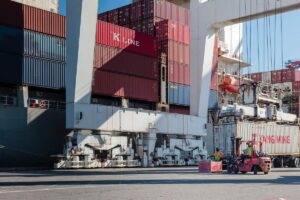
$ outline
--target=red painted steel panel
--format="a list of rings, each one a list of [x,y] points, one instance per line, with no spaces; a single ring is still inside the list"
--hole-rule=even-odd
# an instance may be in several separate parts
[[[5,1],[1,0],[0,3],[0,24],[31,30],[37,32],[45,33],[50,35],[54,35],[60,37],[66,37],[66,26],[65,17],[57,14],[36,8],[17,3],[9,1]]]
[[[155,57],[157,56],[156,49],[156,41],[154,37],[151,37],[141,33],[139,33],[133,30],[119,26],[114,25],[106,22],[100,21],[98,21],[97,29],[96,40],[97,43],[109,46],[117,47],[118,48],[123,49],[141,54],[142,54]]]
[[[94,75],[94,83],[92,91],[93,91],[93,94],[105,95],[109,96],[122,97],[133,99],[142,100],[152,102],[158,102],[159,97],[158,94],[158,81],[131,76],[97,70]]]
[[[180,114],[189,115],[190,113],[190,108],[188,107],[178,106],[170,105],[169,112],[172,113],[176,113]]]
[[[158,79],[158,69],[157,58],[149,57],[130,52],[120,49],[104,45],[97,44],[95,48],[94,67],[99,69],[108,71],[121,73],[126,74],[142,77],[153,79]]]

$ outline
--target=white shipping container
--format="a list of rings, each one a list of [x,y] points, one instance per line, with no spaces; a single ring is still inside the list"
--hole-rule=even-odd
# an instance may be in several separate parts
[[[249,123],[243,122],[237,124],[237,133],[236,138],[242,138],[242,141],[254,141],[261,142],[262,146],[262,151],[266,152],[270,155],[300,155],[300,139],[299,135],[300,135],[298,126],[284,125],[278,125],[274,123]],[[242,142],[241,149],[246,149],[246,144]],[[259,146],[256,147],[259,148]]]
[[[271,72],[263,72],[262,75],[262,82],[266,84],[271,84]]]
[[[224,125],[214,126],[214,144],[215,148],[219,148],[222,153],[227,156],[227,155],[231,155],[233,152],[233,139],[235,135],[235,124],[228,124]]]
[[[239,122],[236,124],[226,124],[214,126],[214,148],[218,147],[224,155],[231,155],[235,149],[236,139],[240,138],[243,142],[240,148],[240,153],[244,149],[246,149],[246,141],[257,141],[255,146],[256,150],[259,150],[259,141],[262,145],[262,151],[267,152],[270,156],[283,155],[300,155],[300,134],[298,126],[286,125],[278,125],[274,123],[259,123]]]

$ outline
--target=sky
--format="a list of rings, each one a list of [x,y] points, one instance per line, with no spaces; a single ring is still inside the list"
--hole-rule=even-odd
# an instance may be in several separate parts
[[[253,20],[244,24],[243,55],[244,60],[248,61],[252,66],[244,70],[244,73],[253,73],[259,71],[270,71],[276,69],[283,69],[285,61],[296,59],[300,59],[300,10],[290,12],[274,16],[262,18],[258,20]],[[100,13],[125,5],[130,4],[133,0],[99,0],[99,13]],[[60,13],[65,15],[66,4],[66,0],[60,0]]]
[[[297,59],[300,60],[300,10],[296,10],[275,16],[269,17],[265,17],[258,20],[253,20],[244,24],[244,37],[243,42],[244,54],[243,58],[253,65],[253,66],[245,70],[251,73],[258,71],[270,71],[276,69],[280,69],[284,68],[284,63],[289,60],[293,60]]]
[[[99,9],[99,13],[100,13],[116,8],[120,7],[124,5],[130,4],[133,1],[131,0],[99,0],[100,4]],[[59,7],[60,11],[60,15],[61,14],[65,15],[66,5],[66,0],[60,0],[60,5]]]

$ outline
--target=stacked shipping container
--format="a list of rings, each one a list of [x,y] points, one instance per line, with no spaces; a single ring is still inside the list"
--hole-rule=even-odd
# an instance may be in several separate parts
[[[51,88],[60,89],[65,87],[65,66],[66,58],[65,39],[66,33],[65,24],[65,17],[35,8],[20,4],[8,1],[0,1],[0,55],[2,63],[2,72],[0,76],[0,82],[13,83],[25,85]],[[156,102],[158,101],[158,76],[156,55],[156,42],[155,38],[135,32],[135,31],[99,21],[96,40],[97,42],[95,50],[95,70],[106,71],[111,73],[95,73],[95,84],[93,88],[94,93],[99,94],[117,96]],[[113,84],[114,80],[111,72],[118,73],[118,79],[122,79],[121,83],[124,89],[124,93],[107,92],[107,88],[102,93],[100,84]],[[105,83],[102,80],[98,81],[98,76],[103,77],[103,74],[107,74],[107,79],[111,82]],[[135,91],[134,95],[128,91]],[[148,93],[144,96],[146,90]],[[140,87],[141,84],[145,86]]]
[[[56,14],[21,4],[5,0],[0,2],[0,54],[2,66],[2,72],[0,76],[0,82],[13,83],[17,84],[42,87],[60,89],[64,87],[65,65],[66,58],[65,41],[64,37],[65,35],[65,18]]]
[[[122,97],[130,99],[134,99],[152,102],[158,102],[159,94],[158,87],[158,71],[156,47],[156,42],[155,38],[124,27],[117,26],[103,21],[98,21],[95,52],[94,65],[95,69],[93,91],[94,94],[118,97]]]
[[[94,65],[95,71],[93,90],[94,94],[129,98],[153,102],[158,102],[159,88],[158,80],[159,76],[157,48],[161,52],[166,52],[168,56],[168,75],[170,104],[189,106],[189,26],[189,10],[164,1],[149,1],[145,0],[102,14],[99,18],[122,26],[135,28],[135,31],[99,21],[97,30]],[[64,88],[66,57],[66,24],[65,17],[52,13],[28,6],[8,1],[0,1],[0,50],[4,68],[0,76],[0,82],[15,83],[25,85],[59,89]],[[137,32],[139,31],[151,35],[155,35],[155,24],[158,20],[158,34],[159,42],[154,38]],[[121,80],[114,86],[115,77]],[[121,92],[116,92],[116,87],[123,88]],[[110,92],[107,87],[101,85],[112,85]],[[145,80],[144,87],[138,86]],[[150,95],[142,95],[146,90]],[[164,19],[174,19],[169,21],[161,21]],[[105,80],[102,76],[107,76]],[[103,80],[110,81],[104,83]]]
[[[270,84],[276,89],[280,89],[286,97],[284,98],[282,106],[283,110],[298,115],[296,116],[300,116],[300,105],[300,101],[299,97],[300,93],[300,72],[297,68],[291,67],[285,69],[272,71],[268,72],[256,73],[251,74],[251,79],[257,82],[261,82],[266,84]]]
[[[172,105],[185,106],[186,111],[190,109],[188,107],[190,103],[189,98],[190,71],[189,64],[189,44],[190,40],[189,27],[189,16],[190,14],[188,10],[166,1],[150,0],[142,0],[134,3],[99,15],[99,19],[126,27],[129,27],[139,32],[147,33],[149,35],[155,35],[157,40],[158,57],[164,52],[167,56],[167,78],[168,84],[167,88],[168,103]],[[172,111],[171,106],[170,109]]]
[[[190,99],[189,101],[190,94],[190,79],[189,56],[189,40],[190,42],[189,33],[189,26],[184,25],[174,21],[168,20],[164,20],[156,23],[156,38],[157,36],[159,55],[164,52],[167,56],[168,86],[168,100],[169,104],[185,106],[190,106]]]
[[[138,1],[129,5],[121,7],[117,9],[106,12],[99,15],[99,19],[105,21],[115,24],[117,24],[121,26],[128,27],[139,32],[142,32],[154,36],[155,34],[155,23],[162,20],[167,19],[175,21],[185,25],[189,25],[189,21],[190,15],[189,10],[166,1],[156,0],[141,0],[143,1]]]

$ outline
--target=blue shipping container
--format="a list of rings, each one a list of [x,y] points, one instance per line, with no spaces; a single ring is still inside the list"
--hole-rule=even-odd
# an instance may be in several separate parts
[[[190,86],[176,83],[169,82],[168,85],[168,100],[169,104],[176,105],[189,106],[190,104]]]
[[[56,62],[49,60],[44,59],[40,59],[32,57],[17,55],[0,53],[0,64],[1,68],[0,79],[0,83],[10,83],[14,84],[41,87],[57,89],[61,89],[65,87],[65,72],[66,64],[61,62]]]
[[[66,66],[64,63],[60,62],[55,62],[47,60],[30,57],[25,56],[24,58],[23,56],[22,83],[25,85],[35,86],[42,87],[60,89],[65,88],[65,70]]]
[[[66,62],[66,39],[48,35],[22,29],[18,29],[4,26],[0,26],[0,52],[11,53],[35,57],[53,60],[57,61]]]

